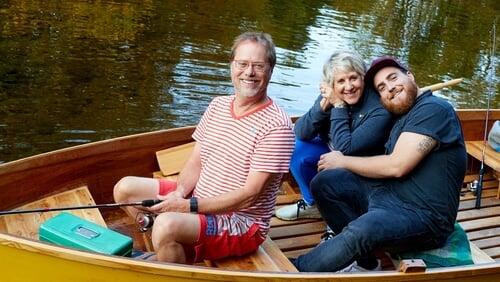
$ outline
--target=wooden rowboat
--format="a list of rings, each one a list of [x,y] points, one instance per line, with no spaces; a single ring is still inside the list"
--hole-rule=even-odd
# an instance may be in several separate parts
[[[21,232],[25,228],[38,224],[44,215],[32,215],[31,219],[8,216],[0,218],[0,235],[1,281],[189,281],[196,280],[219,281],[303,281],[307,280],[344,281],[451,281],[500,281],[500,201],[497,197],[498,181],[492,170],[485,178],[482,202],[484,208],[477,210],[473,208],[474,196],[464,190],[458,220],[467,232],[482,259],[478,259],[476,264],[469,266],[429,269],[422,273],[403,273],[392,270],[359,274],[307,273],[295,273],[281,259],[285,256],[295,256],[306,251],[317,243],[325,225],[321,220],[302,220],[294,222],[285,222],[273,218],[268,247],[259,250],[259,255],[266,255],[269,262],[255,260],[235,259],[192,266],[136,260],[123,257],[104,255],[56,246],[38,241],[35,234]],[[40,203],[61,205],[76,204],[70,200],[60,200],[54,195],[77,195],[74,188],[87,187],[88,194],[82,197],[98,204],[113,203],[112,188],[120,178],[127,175],[148,176],[161,174],[156,152],[192,142],[193,127],[178,128],[117,138],[55,151],[7,163],[0,165],[0,211],[23,207],[33,207],[33,203]],[[132,236],[135,248],[148,249],[148,237],[138,232],[133,222],[120,209],[81,210],[81,216],[100,220],[110,228]],[[485,116],[485,112],[481,110],[458,110],[466,140],[482,140]],[[278,200],[278,205],[290,203],[300,197],[290,178],[285,182]],[[493,110],[490,114],[490,121],[499,120],[500,110]],[[477,172],[477,161],[471,158],[469,168],[471,173]],[[475,177],[468,175],[465,182],[469,182]]]

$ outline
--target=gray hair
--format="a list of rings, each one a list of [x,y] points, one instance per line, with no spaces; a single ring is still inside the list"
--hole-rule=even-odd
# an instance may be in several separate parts
[[[271,69],[275,66],[276,62],[276,55],[275,46],[270,35],[266,33],[260,32],[246,32],[235,38],[232,48],[231,47],[230,61],[233,61],[237,47],[244,41],[249,41],[258,43],[264,46],[266,50],[266,54],[268,62],[271,67]]]
[[[353,52],[345,51],[333,53],[330,57],[325,63],[323,67],[322,82],[323,82],[329,85],[333,85],[335,75],[344,72],[348,72],[353,71],[364,77],[366,72],[366,65],[359,54]]]

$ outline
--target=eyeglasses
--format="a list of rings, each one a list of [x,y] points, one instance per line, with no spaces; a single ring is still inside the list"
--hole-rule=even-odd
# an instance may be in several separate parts
[[[265,71],[267,66],[267,63],[265,62],[253,62],[245,60],[233,60],[235,66],[238,70],[242,71],[246,70],[249,66],[252,66],[255,71],[261,73]]]

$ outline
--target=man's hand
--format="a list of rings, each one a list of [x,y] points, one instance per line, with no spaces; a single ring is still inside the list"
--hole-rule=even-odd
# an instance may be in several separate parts
[[[334,151],[327,153],[320,156],[320,160],[318,162],[318,171],[321,171],[327,169],[342,168],[343,166],[342,162],[344,157],[344,155],[339,151]]]
[[[165,212],[177,212],[188,213],[190,212],[189,199],[183,199],[181,191],[175,191],[165,195],[158,195],[157,198],[163,201],[149,208],[150,211],[156,214],[159,214]]]

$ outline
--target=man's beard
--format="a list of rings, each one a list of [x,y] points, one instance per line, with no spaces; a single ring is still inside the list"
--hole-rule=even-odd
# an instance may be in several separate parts
[[[415,102],[417,94],[417,90],[418,91],[416,86],[412,84],[411,87],[408,87],[405,89],[406,93],[406,99],[399,104],[395,104],[390,101],[384,99],[380,99],[383,105],[387,110],[393,114],[397,115],[401,115],[405,114],[410,111],[410,110],[413,106]]]

